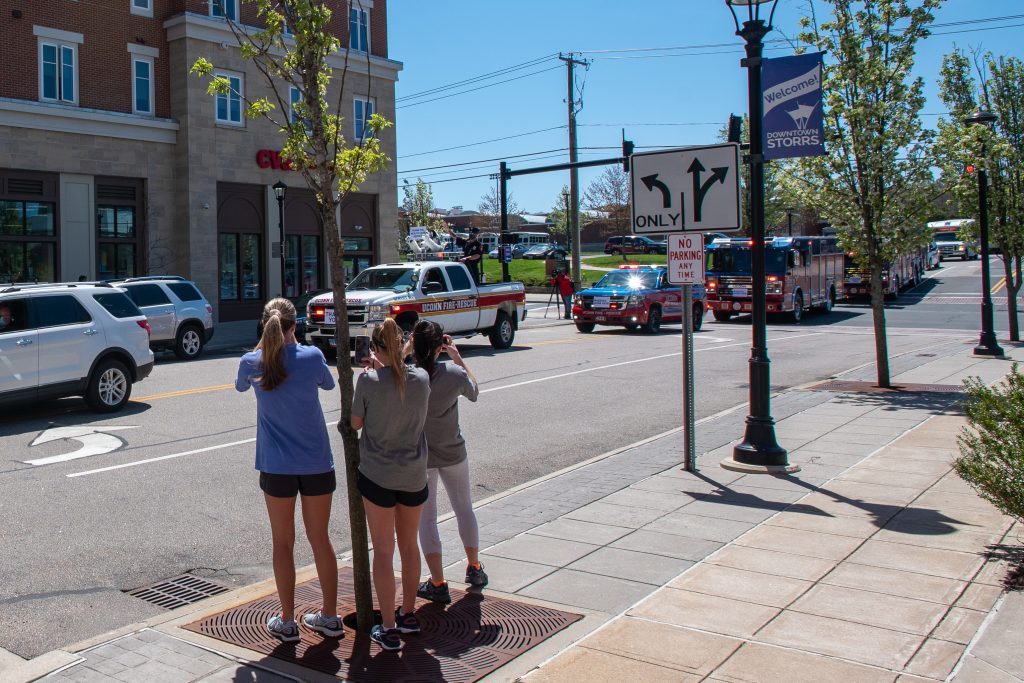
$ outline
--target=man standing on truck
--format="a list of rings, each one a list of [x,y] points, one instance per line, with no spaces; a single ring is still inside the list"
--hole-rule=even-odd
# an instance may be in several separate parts
[[[478,227],[471,228],[467,239],[459,238],[454,231],[451,226],[448,227],[449,233],[457,246],[462,247],[464,256],[459,261],[464,263],[472,276],[475,284],[480,285],[480,267],[482,263],[483,252],[482,245],[476,236],[480,231]]]

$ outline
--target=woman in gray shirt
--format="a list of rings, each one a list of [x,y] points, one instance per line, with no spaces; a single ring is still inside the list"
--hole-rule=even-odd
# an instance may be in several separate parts
[[[440,326],[430,321],[419,321],[414,329],[410,340],[417,365],[428,373],[431,387],[425,429],[428,446],[428,498],[420,521],[419,536],[431,577],[420,585],[417,594],[423,598],[444,604],[451,603],[449,589],[443,573],[442,546],[437,526],[437,506],[436,502],[438,479],[442,481],[456,517],[460,536],[467,556],[466,583],[481,588],[489,581],[478,558],[479,544],[478,524],[473,510],[467,451],[459,424],[458,403],[460,396],[476,402],[479,392],[477,381],[449,336],[444,335]],[[437,359],[443,351],[452,359],[451,363],[438,363]]]
[[[372,573],[383,623],[373,626],[370,637],[385,650],[399,650],[402,646],[400,634],[419,633],[420,625],[414,613],[420,563],[417,530],[422,507],[427,498],[427,451],[424,428],[430,389],[428,376],[424,371],[404,364],[404,345],[401,332],[394,320],[388,319],[372,333],[368,369],[357,378],[353,400],[351,426],[361,430],[358,481],[374,551]],[[401,607],[395,609],[396,595],[393,566],[396,537],[400,556],[403,594]]]

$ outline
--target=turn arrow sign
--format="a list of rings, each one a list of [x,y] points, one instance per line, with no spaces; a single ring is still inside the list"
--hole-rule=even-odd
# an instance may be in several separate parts
[[[656,186],[661,191],[663,199],[663,208],[671,208],[671,190],[666,184],[658,179],[658,174],[655,174],[640,178],[642,182],[649,191],[653,191]]]
[[[48,429],[39,434],[30,445],[31,447],[58,440],[75,440],[81,443],[83,447],[69,453],[26,461],[25,464],[37,466],[67,461],[111,452],[122,447],[124,443],[119,437],[103,432],[138,428],[135,426],[105,426],[101,427],[60,427]]]

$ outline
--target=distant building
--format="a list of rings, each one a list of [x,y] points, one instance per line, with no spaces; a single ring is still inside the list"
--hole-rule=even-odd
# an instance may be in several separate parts
[[[4,65],[0,94],[0,280],[74,280],[84,273],[99,279],[148,274],[181,274],[196,281],[214,306],[218,321],[256,318],[266,300],[280,292],[280,262],[271,249],[278,240],[278,206],[270,186],[280,179],[288,185],[284,212],[287,252],[285,280],[288,295],[328,284],[325,244],[314,201],[299,173],[283,168],[279,154],[284,138],[272,123],[244,118],[244,103],[235,95],[213,97],[206,93],[207,79],[188,75],[189,66],[199,57],[205,57],[247,97],[271,96],[262,76],[242,55],[222,13],[248,26],[258,23],[254,3],[202,0],[37,0],[6,4],[0,18],[0,59]],[[347,138],[355,139],[368,116],[378,111],[393,121],[395,84],[402,65],[388,58],[387,0],[361,0],[362,10],[340,0],[324,0],[335,13],[331,29],[359,56],[349,62],[343,108]],[[395,165],[366,181],[339,211],[349,273],[396,256],[397,188]],[[381,134],[381,151],[396,157],[395,132],[392,127]],[[338,75],[344,66],[343,53],[331,58]]]

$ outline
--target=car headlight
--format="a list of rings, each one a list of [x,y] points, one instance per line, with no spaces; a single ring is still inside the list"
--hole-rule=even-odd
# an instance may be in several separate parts
[[[635,306],[640,305],[642,299],[641,295],[633,294],[628,297],[627,302],[627,306]]]

